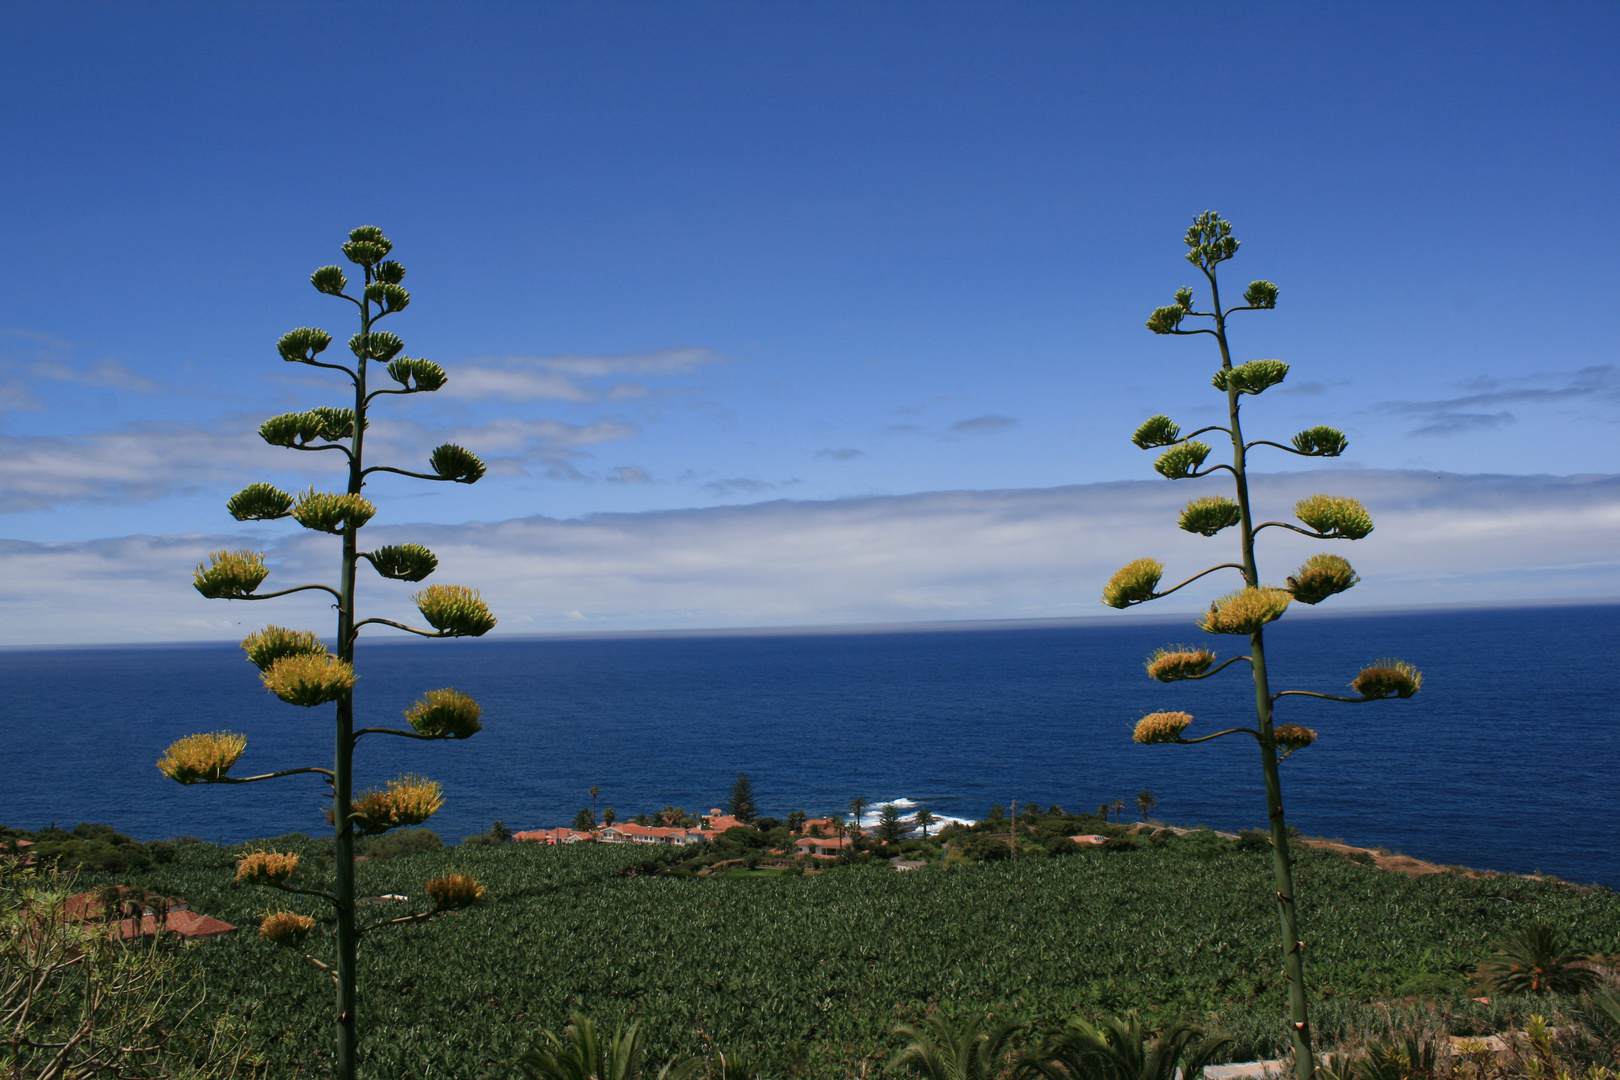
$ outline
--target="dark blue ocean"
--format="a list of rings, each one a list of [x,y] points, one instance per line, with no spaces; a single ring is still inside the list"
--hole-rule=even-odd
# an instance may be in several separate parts
[[[515,828],[566,824],[600,787],[599,805],[626,817],[674,803],[697,813],[723,804],[738,770],[748,772],[764,813],[840,811],[856,794],[876,803],[907,799],[941,814],[973,818],[1013,799],[1088,809],[1153,791],[1159,820],[1238,830],[1265,822],[1257,750],[1242,736],[1196,746],[1138,747],[1129,740],[1133,721],[1146,710],[1187,709],[1203,732],[1252,721],[1252,685],[1242,664],[1206,682],[1164,687],[1145,678],[1141,663],[1155,645],[1209,638],[1182,622],[810,634],[368,643],[358,655],[360,719],[389,726],[422,690],[454,685],[485,705],[485,732],[463,743],[430,743],[373,736],[362,743],[359,769],[375,783],[409,770],[443,781],[448,802],[431,825],[451,842],[500,820]],[[1283,764],[1288,820],[1305,833],[1388,847],[1429,860],[1620,886],[1620,726],[1613,685],[1620,648],[1620,605],[1285,618],[1267,633],[1274,687],[1341,691],[1365,661],[1396,655],[1425,671],[1424,689],[1414,700],[1348,705],[1285,699],[1278,716],[1317,728],[1320,741]],[[319,778],[304,775],[255,785],[181,788],[152,767],[174,737],[227,727],[250,736],[239,774],[330,762],[330,706],[308,711],[276,702],[234,645],[0,651],[5,705],[0,823],[27,828],[98,820],[147,840],[188,834],[222,842],[324,828]]]

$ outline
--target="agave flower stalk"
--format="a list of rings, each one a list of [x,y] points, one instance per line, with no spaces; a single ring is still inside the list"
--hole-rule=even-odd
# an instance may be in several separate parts
[[[297,451],[336,453],[348,476],[344,491],[288,494],[267,483],[253,483],[230,499],[226,510],[239,521],[294,520],[306,528],[341,539],[338,582],[305,584],[266,593],[257,591],[271,571],[258,551],[214,552],[195,572],[194,585],[207,598],[254,601],[309,590],[328,592],[338,610],[334,651],[313,631],[267,627],[241,642],[267,689],[286,703],[306,708],[335,705],[335,753],[332,767],[310,766],[246,777],[228,775],[247,748],[244,736],[224,731],[188,736],[170,746],[157,768],[179,783],[247,783],[304,773],[321,775],[329,783],[336,855],[331,888],[300,885],[297,857],[271,852],[250,852],[240,863],[237,880],[327,902],[335,924],[334,963],[310,959],[337,983],[336,1074],[339,1080],[354,1080],[358,1061],[356,959],[358,939],[376,926],[418,921],[476,902],[484,893],[473,879],[457,876],[428,883],[434,909],[361,927],[356,921],[355,838],[425,821],[443,802],[438,783],[407,775],[356,796],[354,758],[359,739],[374,734],[425,740],[465,739],[481,729],[481,709],[472,699],[450,688],[431,690],[405,716],[411,728],[354,728],[355,642],[362,627],[385,625],[428,637],[482,636],[497,623],[476,589],[432,584],[414,597],[430,629],[379,618],[359,619],[356,607],[356,569],[363,559],[384,579],[417,583],[435,572],[438,558],[420,544],[391,545],[361,552],[357,536],[378,510],[362,492],[371,473],[386,472],[438,482],[475,483],[486,466],[467,449],[448,443],[431,451],[426,472],[365,463],[364,442],[371,406],[381,396],[435,392],[448,381],[443,369],[428,360],[403,356],[404,342],[376,325],[409,305],[404,266],[387,258],[393,246],[376,227],[351,231],[342,252],[364,275],[353,293],[342,267],[324,266],[310,277],[316,290],[355,306],[359,331],[348,341],[354,364],[318,359],[333,340],[324,330],[303,327],[287,333],[276,344],[283,361],[337,372],[352,384],[353,407],[324,407],[272,417],[259,428],[265,442]],[[260,929],[263,940],[301,949],[316,921],[295,911],[269,913]],[[393,383],[371,386],[380,365]]]
[[[1284,382],[1290,366],[1272,358],[1233,365],[1227,321],[1236,312],[1274,309],[1279,290],[1270,281],[1252,281],[1238,306],[1222,307],[1217,270],[1240,247],[1229,223],[1208,211],[1196,218],[1185,236],[1187,259],[1203,273],[1210,291],[1209,311],[1194,310],[1194,290],[1178,289],[1174,304],[1156,309],[1146,323],[1154,334],[1214,337],[1222,362],[1211,383],[1226,397],[1228,422],[1185,433],[1167,415],[1150,417],[1132,436],[1138,448],[1161,450],[1154,469],[1172,481],[1229,473],[1235,495],[1194,498],[1180,514],[1180,528],[1209,538],[1235,526],[1239,542],[1238,560],[1209,567],[1169,588],[1160,589],[1164,565],[1153,558],[1138,558],[1118,571],[1103,589],[1103,602],[1120,609],[1158,599],[1219,570],[1236,570],[1242,586],[1214,602],[1198,624],[1205,632],[1247,637],[1249,650],[1218,665],[1212,651],[1183,645],[1161,648],[1146,662],[1150,677],[1165,683],[1206,679],[1241,661],[1249,664],[1255,690],[1256,727],[1236,727],[1192,738],[1185,735],[1194,718],[1185,711],[1159,711],[1142,717],[1133,734],[1138,743],[1198,743],[1242,733],[1252,737],[1259,747],[1272,844],[1277,904],[1289,994],[1290,1028],[1298,1080],[1311,1080],[1314,1069],[1301,940],[1279,771],[1280,761],[1315,742],[1318,733],[1297,723],[1273,723],[1278,700],[1293,695],[1356,703],[1411,696],[1421,687],[1421,674],[1399,659],[1373,661],[1350,685],[1355,697],[1304,690],[1273,691],[1264,648],[1265,627],[1282,616],[1293,601],[1313,605],[1354,585],[1358,579],[1350,564],[1337,554],[1314,555],[1280,586],[1263,585],[1256,558],[1255,538],[1265,528],[1283,528],[1321,540],[1359,540],[1373,531],[1372,519],[1359,500],[1320,493],[1297,502],[1293,513],[1301,525],[1280,521],[1256,522],[1248,484],[1248,454],[1261,446],[1304,457],[1338,457],[1349,444],[1342,432],[1318,425],[1298,433],[1287,444],[1265,440],[1245,441],[1240,420],[1241,400]],[[1232,459],[1210,464],[1214,448],[1196,436],[1217,432],[1229,436]],[[1188,328],[1187,319],[1209,320]]]

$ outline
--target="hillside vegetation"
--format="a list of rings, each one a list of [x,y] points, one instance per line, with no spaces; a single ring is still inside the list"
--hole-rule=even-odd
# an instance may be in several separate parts
[[[558,1029],[577,1008],[607,1025],[632,1016],[646,1021],[653,1060],[702,1052],[712,1042],[748,1048],[780,1075],[846,1076],[864,1056],[893,1053],[892,1026],[920,1016],[929,1006],[995,1006],[1007,1015],[1053,1025],[1069,1015],[1140,1010],[1150,1021],[1188,1016],[1238,1036],[1229,1056],[1240,1061],[1280,1050],[1283,981],[1276,951],[1269,854],[1200,833],[1156,846],[960,864],[899,874],[885,864],[843,867],[801,877],[699,878],[654,874],[645,848],[605,844],[464,846],[361,864],[361,893],[416,895],[424,879],[450,871],[472,872],[489,890],[484,903],[427,924],[380,929],[361,952],[366,1075],[378,1078],[469,1078],[509,1058],[537,1028]],[[1298,851],[1315,1022],[1325,1042],[1387,1025],[1392,1017],[1437,1009],[1455,1033],[1485,1033],[1549,1008],[1546,1000],[1470,1001],[1469,983],[1492,938],[1539,920],[1565,928],[1585,950],[1620,953],[1620,903],[1612,892],[1512,877],[1468,878],[1450,873],[1410,880],[1328,852]],[[173,862],[138,873],[85,876],[88,887],[118,881],[182,895],[198,910],[243,927],[238,934],[194,948],[214,1007],[253,1008],[257,1044],[270,1058],[272,1078],[329,1075],[331,979],[294,953],[262,943],[253,930],[268,904],[264,892],[231,883],[235,850],[183,841]],[[324,843],[283,837],[276,847],[298,846],[317,869]],[[319,957],[329,945],[330,926],[321,924],[307,946]],[[374,904],[376,919],[402,913],[405,903]]]

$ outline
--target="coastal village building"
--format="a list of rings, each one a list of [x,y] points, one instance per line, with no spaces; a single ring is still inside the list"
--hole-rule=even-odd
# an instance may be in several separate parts
[[[132,917],[121,919],[118,925],[120,939],[127,941],[168,932],[188,941],[207,940],[235,932],[237,928],[220,920],[191,911],[183,901],[169,901],[162,917],[150,910],[143,911],[139,919]],[[64,904],[64,912],[67,917],[79,922],[102,920],[106,911],[97,893],[88,892],[70,896]],[[128,892],[126,886],[119,886],[117,892]]]

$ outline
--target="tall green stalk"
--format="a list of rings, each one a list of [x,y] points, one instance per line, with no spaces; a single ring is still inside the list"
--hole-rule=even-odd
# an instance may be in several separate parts
[[[305,954],[316,967],[333,975],[336,991],[336,1077],[353,1080],[358,1065],[357,948],[362,935],[380,926],[416,922],[476,901],[484,892],[471,878],[454,874],[424,884],[434,909],[362,926],[357,920],[355,858],[356,838],[422,823],[443,804],[440,785],[412,774],[355,795],[353,755],[362,736],[385,735],[425,740],[463,739],[481,730],[481,709],[472,699],[450,688],[429,691],[404,714],[411,729],[354,728],[354,645],[362,627],[376,623],[427,637],[481,636],[497,622],[475,590],[457,586],[428,586],[413,597],[430,631],[381,618],[357,618],[356,571],[364,559],[385,579],[419,583],[437,568],[437,558],[422,545],[405,544],[360,551],[357,535],[377,510],[362,494],[368,475],[382,471],[434,481],[474,483],[486,469],[476,456],[454,444],[440,445],[429,457],[430,473],[363,463],[369,407],[379,396],[437,391],[448,379],[437,363],[402,356],[403,341],[374,325],[408,306],[403,266],[386,258],[393,246],[377,228],[354,229],[342,251],[365,275],[359,295],[351,295],[341,267],[325,266],[310,277],[318,291],[356,305],[360,331],[349,340],[355,366],[316,359],[333,340],[323,330],[300,328],[282,336],[276,347],[285,361],[344,373],[354,386],[354,408],[322,408],[274,417],[261,426],[260,435],[272,445],[308,452],[334,451],[346,457],[348,480],[344,494],[306,492],[296,497],[265,483],[254,483],[228,501],[227,509],[238,521],[293,519],[306,528],[342,537],[338,585],[307,584],[263,594],[256,591],[268,574],[261,552],[216,552],[196,570],[194,585],[207,598],[257,601],[312,589],[332,594],[337,612],[335,655],[315,633],[271,626],[252,634],[241,643],[268,689],[283,701],[306,708],[335,703],[333,768],[310,766],[240,778],[228,775],[245,750],[246,737],[225,731],[189,736],[172,744],[157,767],[179,783],[246,783],[305,773],[324,776],[330,788],[336,867],[329,889],[303,879],[296,855],[267,851],[249,852],[238,865],[237,879],[324,901],[330,906],[335,937],[331,964]],[[316,921],[312,917],[286,909],[267,915],[259,930],[265,940],[301,950]],[[383,364],[395,387],[367,391],[368,367]]]
[[[1311,1080],[1315,1068],[1304,977],[1303,953],[1280,780],[1280,764],[1288,755],[1315,742],[1316,732],[1297,724],[1273,724],[1274,707],[1283,696],[1306,696],[1353,703],[1412,696],[1421,686],[1421,673],[1397,660],[1375,660],[1350,683],[1356,697],[1297,690],[1272,693],[1264,646],[1264,626],[1280,617],[1293,600],[1312,605],[1353,586],[1358,579],[1348,562],[1336,555],[1313,555],[1282,587],[1262,586],[1255,550],[1256,535],[1265,528],[1284,528],[1318,539],[1362,539],[1374,529],[1363,504],[1348,497],[1318,495],[1296,502],[1294,513],[1306,528],[1274,520],[1255,525],[1248,482],[1248,453],[1260,445],[1307,457],[1337,457],[1348,446],[1344,434],[1327,426],[1311,427],[1294,436],[1289,445],[1262,440],[1245,442],[1240,421],[1241,400],[1282,382],[1290,368],[1278,360],[1257,360],[1233,366],[1226,322],[1234,312],[1274,309],[1278,290],[1271,282],[1253,281],[1245,292],[1243,306],[1223,309],[1218,284],[1217,265],[1233,257],[1239,247],[1229,223],[1210,211],[1197,217],[1185,237],[1188,261],[1200,269],[1210,288],[1211,311],[1195,311],[1193,289],[1178,289],[1174,305],[1156,309],[1146,324],[1154,333],[1183,336],[1209,334],[1218,344],[1222,364],[1211,382],[1227,399],[1228,424],[1206,426],[1184,436],[1169,416],[1157,415],[1144,422],[1132,437],[1138,448],[1164,448],[1154,467],[1166,479],[1192,479],[1223,471],[1231,473],[1236,499],[1210,495],[1192,500],[1179,516],[1181,529],[1209,537],[1237,525],[1241,560],[1210,567],[1169,589],[1159,590],[1164,566],[1153,558],[1139,558],[1118,571],[1103,590],[1104,603],[1121,609],[1166,596],[1216,570],[1238,570],[1243,587],[1216,600],[1198,624],[1208,633],[1247,636],[1250,651],[1216,666],[1213,651],[1188,645],[1159,648],[1146,664],[1150,677],[1165,683],[1205,679],[1239,661],[1249,662],[1255,690],[1256,728],[1235,728],[1196,738],[1183,737],[1194,717],[1185,712],[1155,712],[1140,719],[1133,738],[1140,743],[1197,743],[1241,733],[1253,736],[1259,750],[1268,811],[1284,969],[1289,985],[1290,1032],[1299,1080]],[[1194,437],[1215,430],[1230,435],[1232,462],[1204,466],[1213,449]],[[1210,320],[1210,325],[1184,330],[1188,317]]]

